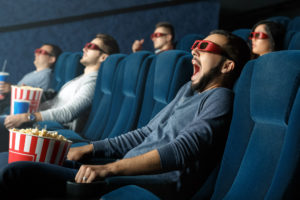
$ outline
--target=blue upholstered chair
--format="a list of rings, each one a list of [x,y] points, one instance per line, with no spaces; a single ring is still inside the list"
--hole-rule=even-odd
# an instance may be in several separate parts
[[[286,49],[291,50],[300,50],[300,32],[294,32],[293,35],[292,35],[288,45],[288,48]]]
[[[291,20],[292,19],[286,16],[275,16],[268,18],[268,20],[276,22],[282,24],[286,29],[288,25]]]
[[[269,53],[249,62],[245,67],[237,84],[235,90],[236,95],[234,103],[233,116],[226,146],[216,181],[210,181],[214,188],[213,194],[208,198],[213,200],[226,199],[230,200],[239,199],[251,200],[256,199],[274,200],[279,199],[299,199],[298,192],[298,187],[300,178],[299,173],[300,168],[299,164],[300,158],[300,125],[299,121],[300,117],[300,51],[295,50],[293,51],[280,51]],[[127,199],[134,193],[141,199],[158,199],[142,189],[135,186],[128,186],[124,188],[116,190],[103,196],[102,200],[119,199]],[[192,199],[202,199],[201,188]]]
[[[112,76],[101,76],[102,84],[97,82],[97,88],[93,102],[92,112],[89,117],[88,122],[81,133],[77,133],[71,130],[56,130],[61,134],[65,136],[69,139],[75,142],[82,142],[102,139],[107,137],[124,133],[136,127],[137,118],[140,111],[144,88],[145,83],[149,67],[154,56],[151,52],[145,51],[139,51],[139,52],[126,56],[119,64],[120,65],[112,78]],[[114,68],[118,63],[104,61],[106,66],[107,64],[109,68]],[[107,89],[107,83],[103,84],[108,81],[110,85],[109,89]],[[99,69],[107,68],[105,65]],[[80,143],[81,145],[85,143]]]
[[[249,38],[248,40],[251,30],[252,29],[248,29],[245,28],[241,29],[237,29],[231,32],[235,35],[241,37],[244,41],[249,42]]]
[[[191,46],[194,44],[195,40],[201,40],[205,37],[203,35],[199,34],[188,34],[184,36],[177,42],[177,43],[175,48],[178,50],[182,50],[190,52],[191,50]]]
[[[66,61],[65,72],[64,82],[66,83],[67,82],[78,76],[84,72],[84,68],[85,68],[80,62],[80,60],[82,56],[82,52],[72,52],[68,57]]]
[[[71,52],[64,52],[62,53],[61,53],[56,62],[55,65],[53,73],[53,75],[50,85],[51,83],[50,88],[51,88],[56,91],[58,91],[65,82],[65,68],[67,60],[69,56],[70,54],[71,56]]]
[[[191,53],[181,50],[171,50],[163,52],[157,55],[156,60],[152,64],[148,74],[141,112],[138,121],[137,127],[139,128],[145,125],[164,107],[174,98],[177,92],[183,84],[189,81],[191,77],[193,72],[193,68],[191,62],[192,57]]]
[[[294,31],[300,31],[300,16],[296,16],[298,17],[293,17],[295,18],[291,19],[287,27],[287,30]]]

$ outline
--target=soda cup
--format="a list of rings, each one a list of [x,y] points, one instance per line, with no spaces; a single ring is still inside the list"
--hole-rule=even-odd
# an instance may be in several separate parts
[[[14,100],[14,105],[13,114],[28,113],[29,111],[30,101],[24,100],[16,100],[15,102]]]
[[[5,72],[0,72],[0,81],[6,82],[4,81],[6,81],[8,76],[9,76],[9,73]],[[2,92],[1,90],[0,93],[0,100],[4,99],[5,97],[5,96]]]

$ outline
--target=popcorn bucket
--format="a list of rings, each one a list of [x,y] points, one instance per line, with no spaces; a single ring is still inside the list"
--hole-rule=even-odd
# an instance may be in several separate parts
[[[67,140],[66,141],[53,138],[27,134],[26,133],[22,133],[17,130],[10,130],[9,137],[9,150],[8,163],[19,161],[26,161],[41,162],[62,165],[65,160],[70,147],[72,143],[71,141]]]
[[[38,110],[42,95],[43,91],[41,88],[36,88],[28,86],[20,86],[12,85],[11,88],[11,108],[10,113],[13,114],[14,112],[14,102],[17,100],[23,100],[30,101],[29,111],[27,112],[31,113],[39,111]]]

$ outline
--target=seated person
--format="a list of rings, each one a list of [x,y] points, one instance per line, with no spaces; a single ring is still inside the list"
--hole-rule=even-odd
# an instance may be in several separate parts
[[[85,45],[83,49],[83,55],[80,61],[85,67],[83,74],[66,83],[60,90],[56,97],[41,104],[40,108],[40,112],[32,113],[25,113],[7,116],[3,118],[6,129],[21,127],[25,122],[33,123],[39,121],[55,121],[61,123],[67,128],[75,130],[77,125],[80,124],[80,120],[84,120],[84,113],[87,111],[91,104],[94,93],[98,71],[103,61],[111,54],[119,52],[119,48],[115,39],[108,35],[104,34],[97,34],[95,39]],[[0,136],[6,134],[7,136],[7,132],[3,126],[3,121],[0,125]],[[78,119],[81,115],[83,117]],[[6,144],[8,142],[4,140]]]
[[[157,54],[163,51],[174,49],[173,41],[175,36],[174,28],[173,27],[170,23],[166,22],[160,22],[156,24],[155,29],[153,34],[151,34],[151,39],[153,42],[153,43],[156,55]],[[132,46],[132,51],[135,52],[142,50],[142,46],[144,42],[144,39],[140,39],[142,40],[135,40]]]
[[[50,85],[51,77],[52,73],[52,69],[54,66],[57,59],[61,52],[61,50],[58,46],[51,44],[47,44],[45,43],[39,48],[35,50],[35,58],[33,63],[34,63],[36,70],[29,73],[24,76],[17,84],[18,85],[26,85],[34,87],[42,88],[44,91],[48,89]],[[9,114],[10,102],[11,83],[5,82],[0,81],[0,90],[2,94],[4,94],[5,98],[1,100],[0,101],[0,114]]]
[[[252,50],[253,58],[256,58],[267,53],[269,53],[275,51],[281,50],[283,49],[283,45],[285,33],[285,29],[283,25],[272,21],[262,20],[257,23],[253,26],[252,31],[249,37],[251,41],[252,45]]]
[[[10,194],[14,191],[21,191],[23,197],[32,195],[29,189],[34,187],[36,191],[42,191],[36,196],[51,196],[55,190],[58,195],[64,195],[66,181],[74,180],[79,183],[87,183],[108,177],[119,176],[146,175],[156,180],[156,184],[176,184],[178,190],[173,192],[167,199],[175,196],[179,199],[188,199],[188,196],[180,196],[187,191],[191,194],[207,177],[210,172],[220,160],[224,148],[231,119],[233,99],[234,95],[231,88],[238,77],[243,67],[250,57],[250,51],[245,41],[238,37],[226,31],[216,30],[203,40],[197,40],[192,47],[194,72],[190,82],[186,83],[179,91],[173,101],[164,108],[144,127],[113,138],[93,142],[86,146],[71,148],[67,156],[68,160],[61,166],[32,162],[16,162],[7,164],[7,152],[0,153],[0,190],[3,194]],[[103,165],[83,165],[78,169],[80,159],[88,155],[101,158],[114,158],[120,160]],[[166,187],[158,187],[155,193],[159,194]],[[117,187],[109,183],[108,190]],[[189,187],[192,180],[193,187]]]

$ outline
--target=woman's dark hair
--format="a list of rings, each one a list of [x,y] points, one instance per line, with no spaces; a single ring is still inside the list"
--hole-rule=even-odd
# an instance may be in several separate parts
[[[252,31],[253,32],[257,26],[262,25],[262,24],[265,25],[265,28],[270,40],[271,44],[272,51],[276,51],[281,50],[283,49],[283,45],[285,33],[286,32],[285,27],[281,24],[273,21],[267,20],[262,20],[258,22],[253,26]]]
[[[251,56],[251,52],[246,42],[241,38],[235,35],[230,32],[223,30],[215,30],[209,33],[209,35],[215,34],[219,34],[224,36],[228,39],[227,40],[226,44],[222,46],[222,48],[228,59],[233,60],[235,64],[234,70],[225,77],[226,79],[226,83],[223,83],[228,87],[232,87],[235,82],[239,76],[245,64],[249,61]]]

